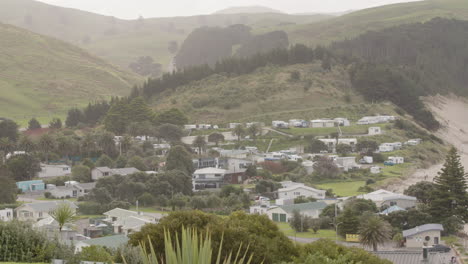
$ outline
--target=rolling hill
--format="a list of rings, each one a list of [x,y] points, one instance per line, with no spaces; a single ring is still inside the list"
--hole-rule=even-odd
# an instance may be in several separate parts
[[[127,95],[133,85],[139,82],[140,78],[111,65],[79,48],[58,40],[33,33],[10,25],[0,24],[0,116],[21,120],[29,119],[33,116],[44,119],[55,116],[62,116],[68,108],[75,105],[80,106],[86,104],[90,101],[108,98],[117,95]]]
[[[324,21],[307,25],[299,25],[287,27],[283,29],[288,32],[291,42],[309,45],[326,45],[334,41],[338,41],[355,37],[370,30],[379,30],[397,25],[428,21],[436,17],[449,18],[454,18],[464,20],[468,19],[468,1],[464,0],[426,0],[424,1],[396,4],[367,9],[355,12]]]
[[[241,6],[237,7],[232,7],[217,11],[215,14],[250,14],[269,13],[283,13],[283,12],[268,7],[260,6]]]
[[[165,70],[175,55],[167,50],[169,43],[175,41],[180,45],[194,29],[204,26],[217,27],[238,24],[245,24],[258,30],[286,25],[308,24],[332,17],[327,15],[307,15],[299,16],[275,13],[253,14],[219,14],[188,17],[160,18],[143,18],[132,20],[123,20],[73,9],[58,7],[31,0],[0,0],[0,22],[17,26],[41,34],[54,37],[82,47],[91,53],[119,66],[126,67],[140,56],[152,56],[155,62],[163,64]]]

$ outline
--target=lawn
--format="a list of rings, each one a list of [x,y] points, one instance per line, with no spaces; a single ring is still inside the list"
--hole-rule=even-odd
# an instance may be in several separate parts
[[[333,230],[320,230],[315,234],[311,231],[299,233],[297,233],[292,229],[288,223],[276,223],[281,231],[287,236],[295,236],[301,238],[327,238],[334,239],[336,238],[335,231]]]
[[[316,187],[327,190],[328,189],[333,189],[333,191],[336,195],[345,197],[350,196],[355,196],[361,194],[362,194],[362,192],[358,192],[359,187],[365,186],[367,182],[363,181],[351,181],[347,182],[336,182],[317,184]]]
[[[339,132],[337,127],[329,127],[327,128],[295,128],[283,129],[280,131],[293,135],[328,135],[335,132]],[[374,124],[372,125],[354,125],[346,127],[339,127],[344,135],[349,134],[355,135],[358,134],[368,134],[368,127],[379,127],[383,128],[388,124]]]

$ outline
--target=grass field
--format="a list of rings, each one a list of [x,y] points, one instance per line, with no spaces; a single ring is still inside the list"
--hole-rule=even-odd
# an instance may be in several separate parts
[[[321,189],[327,190],[328,189],[333,189],[333,191],[336,195],[344,197],[357,195],[362,194],[362,192],[358,192],[358,189],[366,185],[366,181],[346,181],[344,182],[337,182],[325,183],[317,184],[316,186]]]
[[[330,127],[328,128],[295,128],[283,129],[280,131],[293,135],[315,135],[319,136],[328,135],[335,132],[339,132],[337,127]],[[384,128],[387,124],[376,124],[374,125],[353,125],[345,127],[340,127],[340,128],[345,137],[346,134],[355,135],[361,135],[368,134],[368,127],[379,127]],[[346,115],[350,117],[350,114]]]
[[[334,239],[336,238],[335,231],[333,230],[319,230],[315,235],[313,231],[303,232],[296,233],[290,226],[288,223],[278,223],[277,221],[276,225],[277,224],[279,228],[286,236],[290,236],[294,237],[295,236],[301,238],[325,238]]]

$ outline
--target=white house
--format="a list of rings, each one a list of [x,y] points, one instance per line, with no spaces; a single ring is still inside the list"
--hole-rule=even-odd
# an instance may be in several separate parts
[[[287,157],[287,155],[283,153],[279,152],[274,152],[270,153],[265,153],[264,156],[264,160],[269,161],[276,161],[284,159],[288,158]]]
[[[284,121],[272,121],[272,127],[275,128],[289,128],[289,123]]]
[[[23,221],[33,221],[35,222],[41,219],[48,218],[50,213],[56,209],[59,206],[64,203],[68,204],[73,211],[76,212],[77,207],[74,203],[64,200],[66,201],[52,201],[46,202],[32,203],[24,204],[15,209],[16,215],[18,220]]]
[[[389,191],[381,189],[370,193],[357,196],[357,198],[369,200],[373,201],[377,206],[377,207],[381,207],[383,205],[393,206],[396,205],[404,209],[412,208],[412,207],[416,206],[417,200],[415,197],[394,193]]]
[[[37,177],[42,178],[57,177],[70,175],[71,173],[71,167],[67,165],[58,165],[44,164],[40,164],[41,170],[42,171],[38,172]]]
[[[127,235],[131,233],[140,231],[143,226],[150,223],[158,223],[163,216],[162,214],[153,214],[145,213],[145,214],[133,211],[123,209],[119,208],[116,208],[102,214],[106,216],[106,219],[103,221],[110,223],[114,228],[114,233],[119,234],[123,234]]]
[[[388,123],[388,122],[396,120],[396,116],[380,115],[378,116],[367,116],[360,119],[357,123],[359,125],[365,125],[383,123]]]
[[[315,128],[332,127],[334,127],[336,122],[334,120],[328,119],[318,119],[314,120],[311,120],[310,123],[310,127]]]
[[[278,222],[288,222],[292,216],[294,211],[297,210],[301,215],[308,216],[315,219],[318,218],[323,209],[328,205],[323,202],[311,202],[309,203],[295,204],[291,205],[275,206],[271,207],[267,210],[267,214],[269,218],[273,221]]]
[[[412,248],[419,248],[436,245],[440,244],[441,236],[441,232],[445,230],[442,225],[438,224],[426,224],[407,230],[403,230],[403,236],[406,240],[405,247]]]
[[[87,195],[91,190],[95,188],[96,184],[95,182],[91,183],[85,183],[69,182],[71,183],[67,183],[63,186],[47,185],[47,191],[51,193],[51,195],[55,198],[61,199],[74,198],[81,197]]]
[[[296,119],[292,119],[290,120],[289,121],[289,127],[296,127],[300,128],[307,127],[307,122],[304,120]]]
[[[384,143],[379,146],[379,152],[391,152],[395,150],[393,145],[390,143]]]
[[[110,176],[114,175],[118,175],[125,176],[139,172],[141,172],[137,169],[132,167],[133,168],[121,168],[111,169],[107,167],[96,167],[91,171],[92,179],[93,181],[97,181],[101,178]]]
[[[357,139],[355,138],[339,138],[338,140],[338,144],[345,144],[350,146],[354,148],[355,147],[357,143]],[[334,150],[336,146],[337,142],[337,140],[335,139],[318,139],[321,141],[327,145],[327,146],[330,150]]]
[[[234,129],[238,126],[243,125],[240,123],[229,123],[228,126],[229,129]]]
[[[374,166],[370,168],[370,172],[373,174],[377,174],[381,173],[381,168],[377,166]]]
[[[249,209],[250,214],[257,214],[262,215],[267,214],[267,212],[270,208],[270,206],[266,205],[254,205],[256,206],[251,206]]]
[[[300,183],[289,181],[283,181],[279,183],[282,185],[282,188],[289,188],[295,186],[305,186],[305,184],[304,183]]]
[[[350,121],[348,119],[344,118],[335,118],[333,119],[338,126],[342,126],[346,127],[351,125]]]
[[[293,185],[293,186],[286,188],[282,188],[277,191],[279,200],[280,199],[293,199],[303,196],[301,197],[309,198],[307,197],[312,197],[316,199],[324,199],[326,191],[322,190],[318,190],[314,188],[303,185]]]
[[[227,171],[228,170],[216,168],[202,168],[204,169],[199,169],[197,170],[193,173],[192,182],[194,190],[202,189],[207,188],[220,188],[222,183],[224,182],[224,176],[226,175]]]
[[[362,164],[372,164],[373,162],[373,157],[371,156],[364,156],[359,162]]]
[[[14,216],[14,212],[13,209],[7,208],[6,209],[0,210],[0,221],[7,222],[13,220]]]
[[[187,130],[193,130],[197,129],[197,125],[192,125],[188,124],[190,125],[184,125],[184,129]]]
[[[368,130],[368,134],[372,136],[373,135],[378,135],[382,134],[382,131],[380,127],[369,127]]]
[[[336,157],[334,158],[333,159],[334,163],[341,169],[345,170],[343,171],[348,171],[352,169],[360,167],[356,164],[356,158],[354,157]]]
[[[394,164],[403,164],[404,162],[404,157],[390,157],[389,156],[388,161]]]

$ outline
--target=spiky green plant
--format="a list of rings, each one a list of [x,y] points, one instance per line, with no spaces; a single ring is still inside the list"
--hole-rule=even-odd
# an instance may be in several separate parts
[[[177,234],[175,237],[175,244],[169,232],[165,231],[165,254],[164,258],[159,259],[149,238],[150,251],[147,250],[144,244],[139,245],[143,259],[143,264],[211,264],[213,259],[213,250],[211,236],[208,232],[204,236],[199,234],[195,229],[182,229],[181,242]],[[253,255],[247,256],[248,247],[242,255],[240,246],[235,257],[231,252],[223,261],[221,256],[223,241],[222,241],[216,257],[216,264],[250,264],[252,260]],[[124,258],[125,264],[127,263]]]
[[[65,203],[60,204],[55,210],[50,213],[50,215],[54,220],[58,222],[59,226],[59,231],[62,231],[64,225],[73,221],[75,214],[74,210],[70,207],[70,205],[64,202]]]

